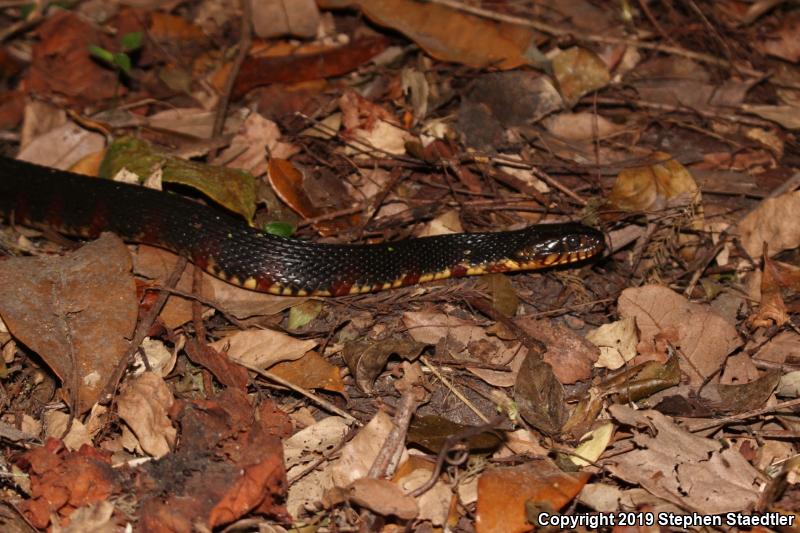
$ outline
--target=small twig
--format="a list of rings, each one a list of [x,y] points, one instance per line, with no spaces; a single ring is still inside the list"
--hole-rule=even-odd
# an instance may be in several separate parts
[[[411,387],[402,394],[393,421],[393,426],[371,466],[367,474],[366,478],[383,479],[392,478],[403,450],[410,421],[419,403],[415,387]]]
[[[138,352],[139,348],[145,337],[146,337],[169,297],[169,292],[165,291],[160,291],[154,304],[140,320],[126,353],[119,362],[106,385],[100,398],[113,395],[133,355]],[[187,264],[187,258],[180,256],[177,261],[165,285],[168,287],[174,287],[178,282]]]
[[[224,86],[224,89],[217,107],[212,132],[212,138],[222,134],[228,107],[236,80],[242,64],[247,56],[252,42],[252,16],[250,0],[241,0],[240,4],[242,11],[242,15],[240,21],[240,34],[239,48]]]

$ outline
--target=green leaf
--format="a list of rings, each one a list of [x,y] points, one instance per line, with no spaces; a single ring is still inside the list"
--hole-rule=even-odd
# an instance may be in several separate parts
[[[122,49],[126,52],[130,52],[138,49],[142,46],[143,34],[142,32],[131,32],[122,36],[121,41]]]
[[[113,56],[113,64],[126,74],[129,74],[131,69],[131,61],[129,56],[125,53],[114,53]]]
[[[88,47],[89,53],[93,56],[109,64],[114,64],[114,54],[107,50],[101,47],[96,45],[90,44]]]
[[[308,300],[300,304],[294,306],[290,308],[287,326],[289,330],[296,330],[302,328],[316,318],[322,310],[323,306],[322,302],[315,300]]]
[[[294,227],[290,223],[279,221],[273,221],[275,222],[270,222],[264,225],[264,231],[273,235],[284,237],[290,237],[294,231]]]

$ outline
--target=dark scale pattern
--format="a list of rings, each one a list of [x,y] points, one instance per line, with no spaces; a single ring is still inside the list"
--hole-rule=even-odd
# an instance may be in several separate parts
[[[101,231],[112,231],[126,240],[157,245],[187,256],[200,266],[238,284],[257,282],[259,290],[291,289],[294,294],[299,291],[344,294],[355,288],[379,289],[402,278],[406,284],[449,269],[453,275],[464,274],[467,268],[482,267],[488,270],[506,270],[505,261],[532,262],[526,268],[542,268],[544,258],[566,260],[567,254],[581,253],[589,257],[602,251],[604,239],[602,232],[577,224],[539,225],[515,232],[460,234],[408,240],[376,245],[328,245],[278,237],[257,231],[238,218],[173,194],[53,170],[10,159],[0,159],[0,215],[7,217],[14,211],[17,222],[35,226],[51,226],[67,234],[94,237]]]

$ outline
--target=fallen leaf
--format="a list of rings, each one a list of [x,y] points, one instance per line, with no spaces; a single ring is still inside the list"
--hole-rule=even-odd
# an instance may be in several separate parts
[[[354,481],[366,477],[372,464],[376,458],[390,432],[394,427],[391,417],[383,411],[378,411],[368,424],[361,429],[341,450],[339,458],[333,465],[332,474],[334,485],[342,489]],[[408,458],[407,451],[403,450],[400,464]]]
[[[347,421],[339,417],[327,417],[314,424],[299,431],[284,441],[283,445],[287,476],[291,479],[308,468],[310,464],[332,454],[344,441],[349,430]],[[318,466],[311,472],[293,482],[289,489],[286,504],[288,512],[295,518],[299,518],[306,506],[316,504],[321,501],[326,491],[333,487],[332,470],[333,462],[329,460]]]
[[[478,495],[475,525],[476,533],[523,533],[533,529],[526,516],[525,507],[528,502],[553,513],[562,508],[575,497],[590,477],[589,473],[570,474],[562,472],[548,461],[538,460],[511,467],[487,469],[478,479]]]
[[[428,310],[403,313],[403,321],[409,333],[414,340],[430,345],[436,345],[442,341],[445,348],[456,360],[466,362],[472,360],[487,363],[506,365],[510,371],[504,372],[479,368],[468,368],[468,370],[491,385],[503,387],[514,386],[517,372],[527,351],[516,342],[506,344],[496,337],[489,336],[484,329],[464,320],[437,311]]]
[[[325,9],[332,9],[358,6],[368,18],[380,25],[389,27],[405,35],[432,56],[441,60],[460,63],[476,68],[491,66],[505,70],[528,64],[527,52],[536,35],[529,27],[492,21],[438,4],[420,4],[412,0],[385,0],[378,2],[363,0],[318,0],[318,4]]]
[[[248,221],[252,220],[255,211],[256,193],[256,182],[252,176],[240,170],[222,167],[216,167],[178,158],[156,150],[144,141],[130,137],[123,137],[118,139],[109,147],[105,158],[101,166],[101,175],[110,179],[124,168],[136,174],[143,180],[150,176],[156,169],[162,170],[164,182],[186,185],[200,191],[224,207],[243,216]]]
[[[514,389],[514,400],[523,419],[537,429],[549,435],[558,435],[567,419],[566,395],[562,385],[556,378],[550,364],[543,362],[537,354],[529,353],[520,367]]]
[[[422,520],[428,520],[435,526],[443,526],[446,522],[453,497],[451,486],[444,479],[440,479],[424,493],[416,498],[419,509],[417,519]],[[399,467],[394,477],[393,481],[398,484],[407,495],[428,481],[433,472],[433,464],[428,461],[414,458],[416,456],[410,456],[408,461]],[[477,479],[471,480],[477,487]],[[464,481],[460,481],[459,488],[463,485]]]
[[[743,248],[754,259],[761,255],[765,242],[771,257],[787,249],[796,248],[800,243],[800,225],[797,221],[795,215],[800,209],[800,192],[788,192],[777,197],[764,199],[759,206],[745,216],[738,224],[738,231]]]
[[[320,14],[314,0],[250,0],[252,7],[252,21],[254,33],[261,38],[270,38],[285,35],[290,35],[305,38],[312,38],[316,36],[317,28],[320,22]]]
[[[314,340],[299,340],[280,332],[272,330],[249,330],[237,332],[210,344],[215,350],[226,352],[230,359],[252,366],[265,369],[279,362],[299,359],[308,351],[314,348],[319,342]]]
[[[46,411],[43,416],[47,436],[58,439],[62,439],[65,446],[71,451],[78,451],[84,444],[91,447],[93,445],[91,436],[85,425],[79,419],[72,419],[69,432],[65,435],[64,434],[70,422],[70,416],[60,411]]]
[[[690,172],[670,155],[662,152],[657,152],[652,156],[655,162],[649,165],[622,170],[618,175],[608,199],[611,204],[617,208],[627,211],[655,211],[677,206],[698,205],[701,200],[700,190]]]
[[[12,334],[40,356],[61,379],[67,400],[75,398],[77,413],[83,413],[99,400],[100,395],[125,352],[136,323],[137,305],[135,286],[130,272],[131,264],[130,255],[121,240],[110,234],[103,234],[100,238],[62,257],[10,258],[0,263],[0,315]]]
[[[800,60],[800,43],[798,43],[797,36],[800,32],[800,13],[794,11],[790,11],[777,18],[779,19],[779,26],[756,41],[755,46],[760,51],[785,60],[796,63]]]
[[[344,344],[342,355],[360,389],[368,393],[372,392],[374,382],[383,370],[390,356],[396,354],[408,360],[413,360],[417,358],[425,347],[425,343],[414,341],[400,336],[377,341],[367,340],[350,341]]]
[[[747,113],[753,114],[776,123],[787,129],[792,130],[800,129],[800,107],[789,105],[772,106],[768,105],[742,104],[741,109]]]
[[[591,376],[591,370],[599,355],[600,351],[594,344],[563,325],[550,320],[537,319],[525,316],[516,318],[515,323],[533,337],[541,341],[546,345],[547,349],[543,357],[544,361],[550,365],[555,375],[561,383],[568,384],[587,379]]]
[[[256,87],[276,83],[295,83],[343,75],[356,69],[385,50],[389,41],[384,37],[365,37],[335,48],[314,53],[295,54],[278,57],[248,57],[242,64],[237,76],[234,88],[234,95],[240,97]],[[222,86],[230,71],[229,68],[222,70],[215,85]]]
[[[341,374],[340,368],[329,362],[315,351],[309,351],[299,359],[282,362],[270,367],[270,372],[304,389],[321,389],[345,395],[345,386]]]
[[[579,467],[589,466],[598,460],[609,444],[614,433],[614,424],[610,422],[606,422],[584,436],[580,445],[575,448],[574,455],[569,455],[569,458],[572,463]]]
[[[785,286],[787,282],[791,283],[790,277],[798,278],[798,271],[791,269],[787,266],[770,259],[765,248],[763,256],[763,272],[761,278],[761,297],[757,310],[749,315],[746,322],[752,329],[763,327],[781,327],[788,323],[790,319],[783,297],[781,289]]]
[[[647,285],[639,288],[630,288],[623,291],[618,300],[619,312],[622,318],[633,317],[640,331],[639,353],[653,353],[656,348],[656,337],[660,334],[669,333],[674,339],[674,344],[680,347],[682,355],[680,362],[681,369],[689,378],[691,384],[698,385],[719,370],[727,357],[741,342],[736,328],[711,310],[708,305],[692,303],[682,296],[665,287],[654,285]]]
[[[628,482],[639,484],[652,493],[679,506],[692,508],[696,512],[704,514],[717,514],[736,511],[753,506],[759,497],[760,474],[748,463],[736,449],[725,447],[718,441],[691,434],[680,428],[658,411],[634,411],[625,405],[614,405],[609,408],[612,416],[627,425],[634,425],[633,441],[637,445],[635,449],[615,455],[607,466],[612,474]]]
[[[422,416],[414,416],[408,428],[407,437],[408,442],[415,444],[434,453],[439,452],[449,437],[463,431],[469,427],[435,415],[426,415]],[[488,430],[479,434],[468,437],[466,443],[471,451],[492,451],[502,444],[502,440],[495,432]]]
[[[15,463],[30,475],[31,487],[30,499],[21,502],[19,508],[34,527],[45,529],[53,517],[67,518],[78,508],[99,502],[108,501],[114,494],[121,494],[123,481],[118,472],[112,468],[108,457],[95,449],[85,445],[77,452],[68,452],[59,440],[50,438],[43,447],[34,448],[20,455]]]
[[[267,161],[272,158],[287,159],[298,152],[298,148],[288,143],[280,141],[281,133],[276,123],[265,118],[260,113],[251,113],[244,121],[228,147],[218,156],[217,160],[226,162],[226,167],[244,170],[254,176],[260,176],[267,173]]]
[[[559,91],[568,109],[575,105],[582,96],[596,90],[603,88],[610,80],[610,74],[608,68],[601,58],[591,50],[578,47],[572,47],[559,52],[552,60],[553,73],[558,85]]]
[[[611,323],[602,325],[586,334],[586,339],[600,348],[600,356],[593,366],[615,370],[623,366],[636,356],[636,347],[639,341],[635,320],[632,316]]]
[[[117,400],[119,415],[133,431],[136,436],[143,451],[149,455],[159,458],[167,454],[176,442],[177,432],[167,415],[174,401],[173,395],[162,378],[150,371],[127,381]]]
[[[355,480],[345,488],[348,500],[362,507],[369,509],[378,514],[386,516],[392,515],[404,520],[411,520],[419,514],[419,508],[414,498],[406,495],[399,486],[392,482],[384,479],[361,478]]]

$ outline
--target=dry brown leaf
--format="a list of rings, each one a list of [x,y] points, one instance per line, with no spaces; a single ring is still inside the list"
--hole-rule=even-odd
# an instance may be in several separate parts
[[[73,165],[94,154],[101,153],[105,146],[105,139],[101,134],[85,130],[71,121],[44,133],[31,140],[18,154],[18,159],[46,166],[83,173],[81,168],[74,168]]]
[[[345,388],[339,367],[330,363],[315,351],[309,351],[299,359],[279,363],[271,367],[270,371],[295,385],[307,389],[321,389],[345,395]]]
[[[135,434],[143,451],[156,458],[166,455],[175,444],[177,433],[167,414],[174,401],[172,393],[161,377],[150,371],[128,381],[119,396],[117,402],[119,414]]]
[[[87,411],[98,399],[122,356],[126,353],[136,322],[138,308],[134,281],[130,273],[131,265],[130,255],[121,240],[110,234],[103,234],[100,238],[63,257],[10,258],[0,263],[0,315],[11,333],[45,360],[62,381],[68,399],[75,398],[78,414]]]
[[[501,22],[492,21],[438,4],[425,4],[410,0],[383,0],[379,2],[367,0],[317,0],[320,6],[327,9],[358,6],[366,16],[378,24],[392,28],[413,40],[430,55],[444,61],[457,62],[476,68],[491,66],[505,70],[515,68],[529,63],[526,54],[535,34],[530,28]]]
[[[361,429],[342,449],[339,458],[332,467],[332,478],[335,486],[342,488],[347,486],[354,481],[365,477],[383,445],[387,437],[394,427],[391,417],[383,411],[378,411],[368,424]],[[401,463],[409,457],[405,449],[399,462]]]
[[[311,340],[299,340],[280,332],[272,330],[248,330],[235,333],[210,344],[215,350],[227,352],[228,357],[235,361],[239,361],[248,365],[265,369],[279,362],[299,359],[307,352],[317,345],[319,341]]]
[[[639,341],[638,331],[634,317],[628,317],[611,323],[603,325],[587,333],[586,339],[600,348],[600,356],[593,366],[615,370],[623,366],[636,356],[636,347]]]
[[[800,33],[800,12],[792,10],[779,17],[780,24],[774,31],[767,34],[760,38],[755,44],[757,49],[770,55],[796,63],[800,60],[800,42],[797,37]]]
[[[543,357],[545,362],[551,365],[555,375],[561,383],[568,384],[587,379],[591,376],[591,370],[600,353],[599,349],[589,341],[563,325],[550,320],[537,319],[523,316],[514,321],[533,337],[543,342],[548,347]]]
[[[787,249],[796,248],[800,243],[800,220],[796,215],[800,210],[800,192],[789,192],[774,198],[765,199],[758,207],[746,215],[738,224],[738,230],[742,245],[747,253],[754,259],[761,255],[765,242],[771,257]]]
[[[527,351],[517,342],[507,344],[496,337],[489,336],[483,328],[476,326],[470,322],[435,311],[407,312],[403,314],[403,320],[408,332],[416,341],[435,346],[441,341],[446,349],[459,361],[475,360],[486,363],[507,365],[510,371],[506,372],[476,368],[468,368],[471,372],[491,385],[510,388],[515,382],[517,373]]]
[[[290,35],[303,38],[312,38],[316,36],[317,28],[320,22],[320,14],[314,0],[249,0],[252,7],[252,21],[254,34],[262,38],[270,38],[285,35]]]
[[[669,154],[657,151],[653,156],[654,162],[649,165],[622,170],[618,175],[608,199],[611,204],[620,209],[628,211],[655,211],[670,207],[690,205],[698,205],[701,201],[700,189],[689,171]]]
[[[594,113],[587,112],[571,113],[564,112],[545,118],[542,123],[550,133],[562,139],[576,141],[601,139],[624,129],[624,126],[618,125],[605,118]]]
[[[341,417],[327,417],[285,439],[283,443],[284,459],[287,470],[287,477],[291,479],[302,471],[306,470],[309,464],[330,455],[341,445],[349,431],[348,423]],[[306,504],[315,504],[323,499],[324,492],[333,487],[332,470],[333,462],[327,461],[292,484],[289,488],[286,505],[289,512],[293,517],[298,518],[304,509]]]
[[[518,407],[520,415],[532,426],[543,433],[550,435],[558,435],[567,419],[566,394],[562,385],[556,378],[550,364],[542,361],[538,354],[528,353],[519,370],[514,389],[514,400]]]
[[[785,278],[797,277],[797,271],[789,270],[789,267],[770,259],[765,248],[763,258],[763,272],[761,278],[761,296],[758,309],[747,318],[747,324],[753,329],[761,327],[783,327],[790,319],[781,290],[785,285],[782,281],[791,281]]]
[[[244,121],[226,149],[217,157],[221,161],[225,161],[227,167],[242,169],[255,176],[264,175],[267,171],[267,158],[288,159],[297,152],[298,148],[288,143],[280,141],[281,133],[276,123],[265,118],[260,113],[251,113]]]
[[[658,411],[636,411],[625,405],[615,405],[610,407],[611,414],[622,423],[644,428],[634,433],[633,439],[638,448],[615,455],[608,467],[613,474],[631,483],[637,483],[659,497],[702,514],[717,514],[751,508],[758,499],[761,476],[736,449],[724,446],[718,441],[691,434],[677,426]]]
[[[772,106],[768,105],[743,104],[741,107],[743,111],[753,114],[776,123],[790,130],[796,130],[800,129],[800,107],[789,105]]]
[[[418,520],[430,520],[433,525],[441,527],[445,524],[452,498],[452,491],[448,483],[443,479],[439,479],[429,490],[416,498],[419,509]],[[409,493],[428,481],[433,472],[433,464],[428,461],[417,458],[412,455],[407,462],[400,466],[394,477],[394,481],[402,488],[405,493]]]
[[[710,306],[690,302],[684,297],[665,287],[654,285],[648,285],[638,288],[630,288],[623,291],[618,301],[620,315],[624,318],[633,316],[640,331],[639,353],[653,353],[656,349],[657,336],[667,334],[682,353],[680,360],[681,369],[689,378],[690,383],[698,385],[721,368],[727,356],[741,344],[736,328],[711,310]]]
[[[69,432],[65,435],[63,435],[70,422],[70,416],[60,411],[46,411],[43,416],[47,436],[58,439],[62,439],[68,450],[75,451],[85,444],[91,447],[93,445],[91,436],[85,425],[79,419],[72,419]]]
[[[404,520],[411,520],[419,515],[419,508],[414,498],[407,496],[397,484],[384,479],[363,478],[354,480],[345,490],[348,500],[358,505],[369,509],[378,514],[386,516],[395,516]]]
[[[579,473],[574,475],[563,472],[547,461],[539,460],[513,467],[488,469],[480,477],[478,483],[478,495],[475,528],[477,533],[523,533],[533,529],[526,516],[526,507],[529,503],[540,509],[547,510],[552,513],[562,508],[575,497],[590,477],[590,473]]]
[[[577,103],[582,96],[605,86],[610,80],[610,74],[607,66],[599,56],[590,50],[577,47],[572,47],[557,54],[552,60],[554,76],[558,83],[559,91],[566,106],[570,108]]]

